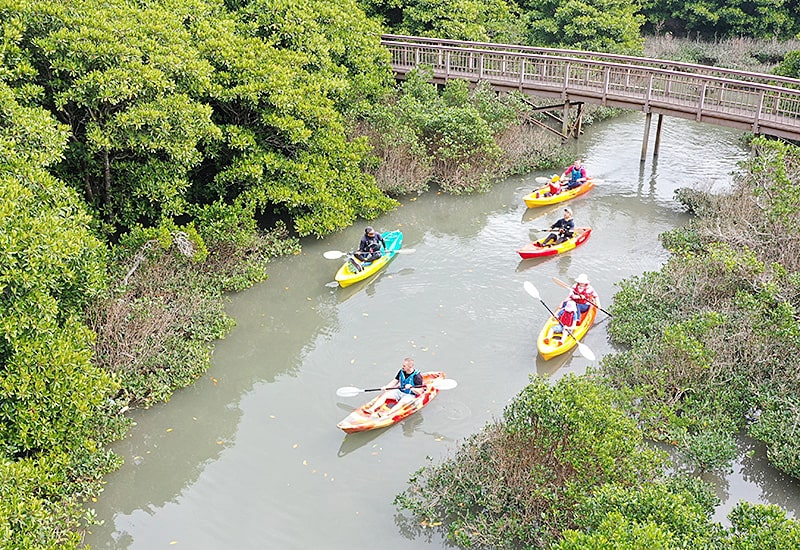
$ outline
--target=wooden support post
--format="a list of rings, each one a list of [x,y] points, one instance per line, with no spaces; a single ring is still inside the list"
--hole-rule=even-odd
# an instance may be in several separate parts
[[[663,115],[659,114],[658,116],[656,134],[654,145],[653,157],[655,160],[658,156],[661,137],[661,133],[663,120]]]
[[[578,105],[577,114],[577,126],[575,138],[578,140],[582,131],[582,118],[584,103],[582,102]]]
[[[568,100],[565,100],[563,107],[562,128],[561,133],[564,135],[568,135],[569,129],[569,118],[570,104]]]
[[[640,162],[644,162],[646,158],[647,148],[649,138],[649,134],[652,115],[652,112],[646,113],[644,134],[643,139],[641,154]]]

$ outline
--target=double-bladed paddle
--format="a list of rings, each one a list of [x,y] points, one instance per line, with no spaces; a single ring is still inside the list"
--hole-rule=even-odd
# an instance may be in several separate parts
[[[555,277],[552,277],[553,282],[562,287],[566,289],[572,289],[572,287],[567,283]],[[610,317],[614,317],[609,312],[602,308],[592,301],[587,299],[589,303],[603,312]]]
[[[345,252],[334,250],[323,252],[323,256],[327,259],[338,259],[348,255],[357,253],[359,251],[351,252]],[[401,249],[394,250],[384,250],[381,252],[388,253],[407,254],[414,253],[417,249]]]
[[[579,353],[588,360],[593,361],[595,360],[595,355],[589,347],[579,341],[567,327],[563,327],[566,332],[574,339],[577,344]],[[554,319],[558,319],[553,312],[541,298],[539,292],[533,284],[527,281],[524,282],[524,287],[527,293],[536,299],[538,299],[551,315]]]
[[[362,389],[350,386],[348,387],[337,388],[336,395],[342,397],[352,397],[365,392],[384,391],[388,389],[383,387],[377,388]],[[456,380],[448,378],[436,378],[429,385],[431,385],[438,390],[447,390],[455,388],[458,384]],[[420,385],[421,386],[412,386],[416,388],[423,388],[428,385]],[[387,388],[389,389],[395,389],[397,388]]]
[[[541,176],[535,178],[536,183],[543,185],[549,183],[553,178],[548,178]],[[602,185],[605,181],[603,179],[593,178],[588,178],[587,181],[591,180],[594,184],[598,185]],[[564,180],[560,180],[563,182]]]

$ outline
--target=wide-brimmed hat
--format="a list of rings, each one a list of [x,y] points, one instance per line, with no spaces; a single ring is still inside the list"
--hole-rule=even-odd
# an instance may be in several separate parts
[[[588,277],[585,273],[581,273],[575,280],[577,284],[589,284],[590,282]]]

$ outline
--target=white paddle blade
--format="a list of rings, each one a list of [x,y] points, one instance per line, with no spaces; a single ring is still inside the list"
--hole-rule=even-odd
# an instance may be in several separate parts
[[[540,299],[540,295],[538,291],[534,285],[528,281],[524,281],[524,287],[527,293],[536,299]]]
[[[454,389],[458,384],[456,380],[448,378],[437,378],[432,382],[433,387],[439,390],[447,390]]]
[[[596,359],[595,355],[589,347],[579,342],[578,345],[578,350],[581,355],[590,361],[594,361]]]
[[[549,183],[550,179],[542,176],[535,178],[536,183],[543,185]]]
[[[327,259],[338,259],[347,254],[344,252],[332,250],[331,251],[327,251],[323,253],[323,256]]]
[[[591,181],[596,185],[602,185],[606,182],[602,179],[591,178]]]
[[[359,388],[353,387],[342,387],[336,390],[336,395],[342,397],[352,397],[357,395],[363,391]]]
[[[403,254],[410,254],[416,252],[416,249],[410,248],[408,249],[399,249],[395,251],[396,253]]]

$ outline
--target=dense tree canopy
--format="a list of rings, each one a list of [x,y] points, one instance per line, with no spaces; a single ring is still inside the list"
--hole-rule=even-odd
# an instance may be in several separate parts
[[[354,114],[387,92],[390,76],[385,52],[378,47],[378,28],[351,4],[251,2],[232,14],[214,0],[164,0],[138,5],[123,1],[73,0],[66,2],[36,0],[19,5],[7,0],[0,7],[13,22],[12,44],[31,68],[25,74],[29,83],[43,91],[42,104],[71,129],[71,140],[56,173],[78,190],[113,232],[127,229],[138,223],[153,224],[190,213],[190,205],[218,200],[251,202],[271,216],[290,218],[298,233],[321,235],[348,225],[358,217],[370,218],[394,206],[359,167],[368,151],[363,141],[349,139],[344,104]]]

